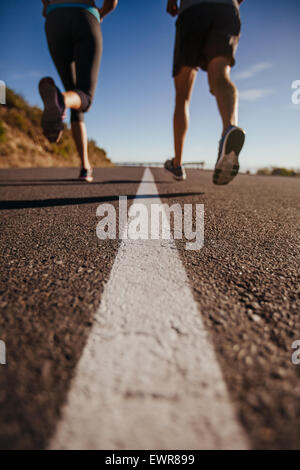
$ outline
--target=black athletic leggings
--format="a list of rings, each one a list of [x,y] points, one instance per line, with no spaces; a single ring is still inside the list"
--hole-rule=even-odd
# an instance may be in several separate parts
[[[79,95],[81,99],[82,105],[80,110],[71,110],[71,122],[84,121],[84,113],[90,108],[96,88],[102,52],[102,35],[100,25],[95,16],[87,10],[77,7],[67,7],[65,8],[59,8],[50,12],[47,16],[45,27],[49,49],[53,60],[64,86],[66,91],[76,91]]]

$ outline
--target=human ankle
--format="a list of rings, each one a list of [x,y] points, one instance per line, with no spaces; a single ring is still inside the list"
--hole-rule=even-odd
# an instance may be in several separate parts
[[[174,168],[179,167],[181,166],[181,162],[180,162],[174,158],[172,164],[173,162],[173,166]]]
[[[229,123],[225,126],[223,127],[222,136],[224,136],[228,129],[232,127],[237,126],[237,124],[233,123],[229,122],[231,123]]]
[[[88,170],[92,169],[91,165],[89,163],[87,164],[82,164],[82,169]]]

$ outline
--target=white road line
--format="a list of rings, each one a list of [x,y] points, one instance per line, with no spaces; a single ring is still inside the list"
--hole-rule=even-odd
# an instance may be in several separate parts
[[[134,449],[245,449],[250,447],[246,437],[236,418],[215,354],[189,286],[185,270],[173,241],[123,240],[113,266],[109,280],[105,288],[100,307],[96,314],[94,325],[81,359],[57,431],[50,444],[50,449],[107,449],[111,450]],[[151,204],[160,202],[159,197],[141,199],[142,195],[158,195],[151,171],[147,168],[137,194],[139,198],[132,203],[144,204],[149,209]]]

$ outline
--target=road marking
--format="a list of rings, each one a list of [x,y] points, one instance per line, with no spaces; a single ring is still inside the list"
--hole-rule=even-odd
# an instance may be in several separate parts
[[[107,449],[111,450],[134,449],[249,449],[247,438],[236,417],[215,354],[191,291],[186,273],[173,240],[168,241],[162,240],[123,240],[118,251],[91,333],[84,351],[55,435],[50,444],[49,449]],[[151,204],[160,202],[152,174],[147,168],[133,204],[144,204],[149,210]],[[153,198],[141,198],[153,194]]]

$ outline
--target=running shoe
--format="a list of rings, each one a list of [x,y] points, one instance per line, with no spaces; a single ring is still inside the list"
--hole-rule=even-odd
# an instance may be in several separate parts
[[[92,168],[88,169],[86,169],[82,168],[80,173],[79,178],[80,181],[91,182],[93,181],[93,172]]]
[[[243,147],[245,139],[245,134],[244,130],[236,126],[231,125],[226,131],[220,141],[219,145],[219,149],[218,158],[216,163],[214,172],[213,177],[213,183],[217,185],[225,185],[232,181],[234,177],[238,174],[239,168],[239,155]]]
[[[176,180],[181,181],[185,180],[186,178],[186,174],[185,170],[182,166],[174,167],[173,163],[173,159],[169,159],[171,160],[167,160],[164,165],[164,168],[171,173]]]
[[[51,143],[57,143],[60,139],[62,135],[64,127],[63,122],[66,116],[66,109],[63,96],[59,89],[56,86],[54,80],[50,77],[44,77],[39,84],[39,92],[44,104],[44,109],[41,122],[44,135]]]

